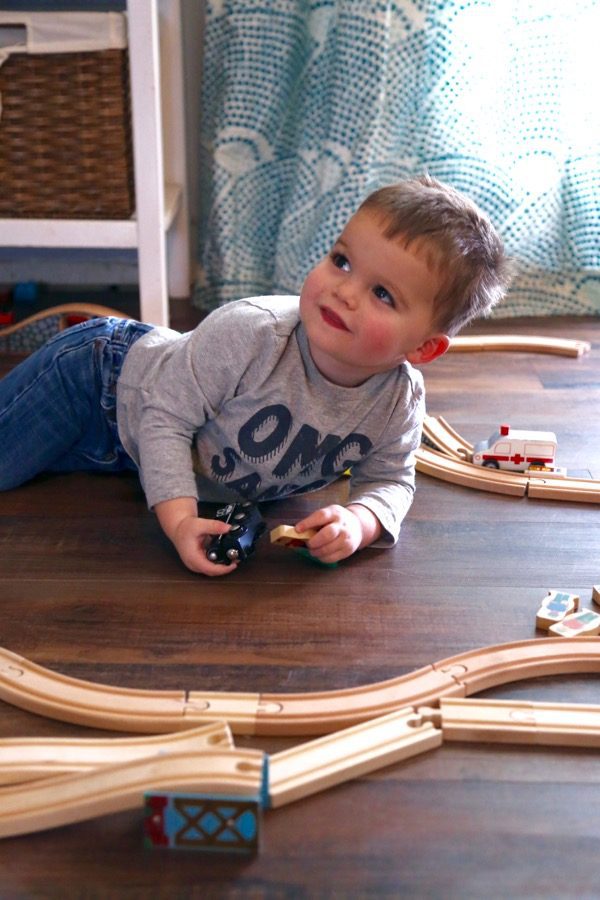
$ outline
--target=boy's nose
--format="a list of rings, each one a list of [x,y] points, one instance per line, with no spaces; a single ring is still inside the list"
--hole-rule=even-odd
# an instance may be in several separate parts
[[[358,292],[355,284],[354,286],[349,279],[338,285],[335,292],[338,299],[346,306],[351,309],[356,308],[358,301]]]

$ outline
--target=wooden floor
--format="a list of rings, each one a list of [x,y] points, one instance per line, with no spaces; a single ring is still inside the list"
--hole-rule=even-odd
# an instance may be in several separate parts
[[[356,686],[395,676],[469,649],[535,637],[535,613],[542,597],[553,587],[575,592],[591,607],[592,585],[600,583],[600,509],[597,505],[543,501],[484,493],[419,476],[416,498],[395,550],[367,550],[331,570],[263,542],[254,558],[231,577],[210,580],[185,571],[147,508],[135,477],[45,476],[17,491],[0,495],[0,645],[57,671],[93,681],[138,688],[234,691],[301,692]],[[600,755],[597,751],[447,743],[439,749],[264,814],[261,852],[253,859],[143,850],[141,809],[0,842],[0,897],[5,898],[242,898],[468,898],[597,897],[600,826]],[[504,420],[516,426],[556,430],[560,463],[572,473],[600,479],[600,318],[486,322],[476,330],[564,336],[592,340],[592,353],[579,359],[523,353],[450,354],[425,369],[429,413],[442,415],[470,441],[486,437]],[[518,683],[486,692],[495,697],[600,702],[599,677],[581,674]],[[101,735],[1,704],[0,737]],[[295,521],[318,501],[314,495],[270,505],[264,512],[270,525]],[[277,751],[298,739],[237,738],[238,744]],[[343,484],[326,495],[342,498]]]

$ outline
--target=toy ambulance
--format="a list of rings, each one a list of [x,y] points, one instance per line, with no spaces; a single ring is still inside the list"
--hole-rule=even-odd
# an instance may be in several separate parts
[[[473,449],[472,462],[479,465],[515,471],[526,471],[530,466],[547,467],[553,467],[556,454],[557,444],[556,435],[552,432],[513,429],[509,425],[501,424],[498,430],[487,440],[481,441],[475,444]]]

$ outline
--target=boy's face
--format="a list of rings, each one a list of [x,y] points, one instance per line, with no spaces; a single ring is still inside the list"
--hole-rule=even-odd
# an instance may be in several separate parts
[[[393,369],[406,360],[417,364],[429,361],[447,350],[448,338],[435,331],[433,323],[433,301],[441,285],[440,276],[429,269],[422,254],[413,247],[405,248],[401,238],[388,239],[384,237],[385,224],[379,215],[369,210],[361,210],[352,217],[328,256],[317,265],[306,278],[301,292],[300,311],[314,362],[323,375],[335,383],[350,386],[360,384],[373,374]]]

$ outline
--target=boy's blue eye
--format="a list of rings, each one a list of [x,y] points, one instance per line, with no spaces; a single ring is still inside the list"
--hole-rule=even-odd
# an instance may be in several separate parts
[[[338,268],[345,271],[349,271],[349,262],[346,256],[340,253],[336,252],[332,252],[331,257],[333,264]]]
[[[381,285],[377,285],[374,289],[374,293],[377,298],[383,301],[391,306],[395,306],[394,300],[390,293]]]

